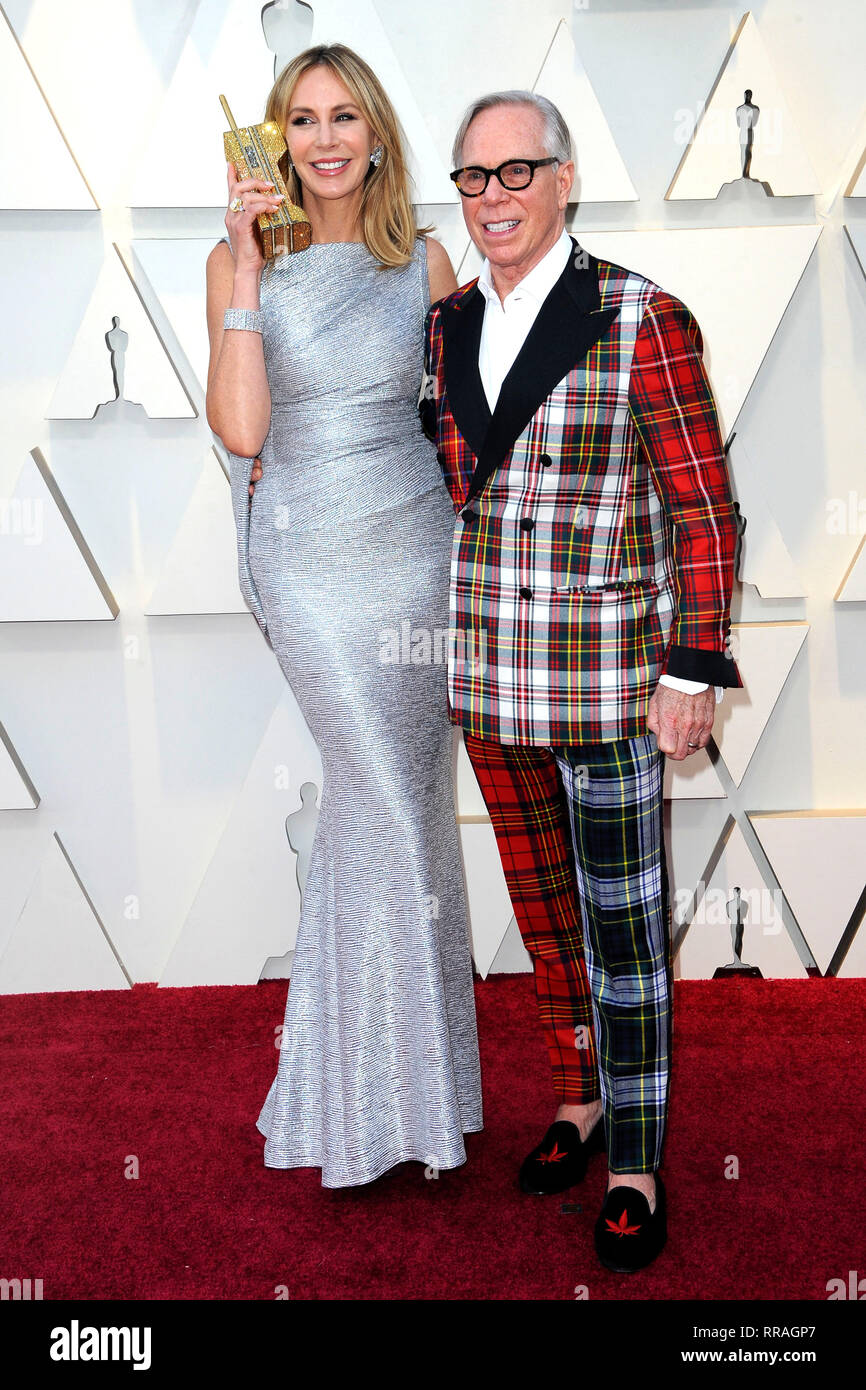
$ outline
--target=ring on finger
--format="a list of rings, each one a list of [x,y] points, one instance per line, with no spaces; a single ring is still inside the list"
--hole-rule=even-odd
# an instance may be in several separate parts
[[[239,195],[232,199],[229,205],[230,210],[236,212],[240,212],[244,211],[244,204]]]

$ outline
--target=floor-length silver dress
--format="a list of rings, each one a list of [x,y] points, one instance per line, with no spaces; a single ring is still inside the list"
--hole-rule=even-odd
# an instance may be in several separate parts
[[[271,425],[260,455],[263,473],[248,507],[249,459],[230,455],[240,586],[298,701],[323,759],[323,785],[290,982],[278,1069],[257,1121],[268,1167],[320,1166],[324,1187],[367,1183],[401,1161],[414,1160],[445,1169],[465,1162],[464,1133],[482,1128],[480,1074],[461,859],[454,810],[446,677],[449,572],[454,513],[433,445],[424,436],[416,410],[423,363],[423,323],[429,301],[425,240],[417,239],[412,260],[404,269],[380,270],[364,243],[323,243],[278,259],[262,276],[263,349],[272,403]]]

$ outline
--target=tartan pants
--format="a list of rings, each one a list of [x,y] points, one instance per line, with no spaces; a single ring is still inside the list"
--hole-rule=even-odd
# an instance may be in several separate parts
[[[539,1013],[553,1070],[554,1089],[561,1103],[580,1104],[602,1097],[610,1172],[650,1172],[660,1165],[669,1087],[672,981],[669,889],[663,830],[663,757],[652,734],[608,742],[552,747],[502,744],[464,732],[464,742],[491,818],[512,903],[526,949],[532,957]]]

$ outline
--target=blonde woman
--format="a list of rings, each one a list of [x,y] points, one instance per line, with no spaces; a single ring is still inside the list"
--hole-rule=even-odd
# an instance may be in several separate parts
[[[280,257],[265,271],[252,226],[259,211],[274,204],[273,189],[228,167],[229,208],[226,238],[208,255],[208,421],[229,452],[241,589],[296,696],[323,758],[323,789],[291,976],[278,1069],[257,1121],[269,1168],[319,1167],[324,1187],[362,1185],[406,1159],[450,1169],[465,1161],[464,1133],[481,1129],[482,1114],[472,975],[454,805],[445,665],[449,575],[454,513],[434,448],[423,434],[417,412],[427,307],[457,286],[446,252],[416,227],[398,121],[377,77],[359,56],[343,45],[324,45],[303,52],[282,71],[266,101],[265,119],[279,122],[289,147],[283,172],[292,200],[303,205],[313,231],[309,250]]]

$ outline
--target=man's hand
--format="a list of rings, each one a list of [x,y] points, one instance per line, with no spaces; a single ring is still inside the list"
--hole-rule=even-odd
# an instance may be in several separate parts
[[[675,760],[683,760],[698,749],[706,746],[710,738],[716,707],[714,687],[691,695],[664,684],[658,684],[649,702],[648,729],[656,734],[659,750]]]
[[[254,459],[250,477],[249,494],[251,500],[253,496],[255,483],[259,481],[262,476],[262,471],[260,457]]]

